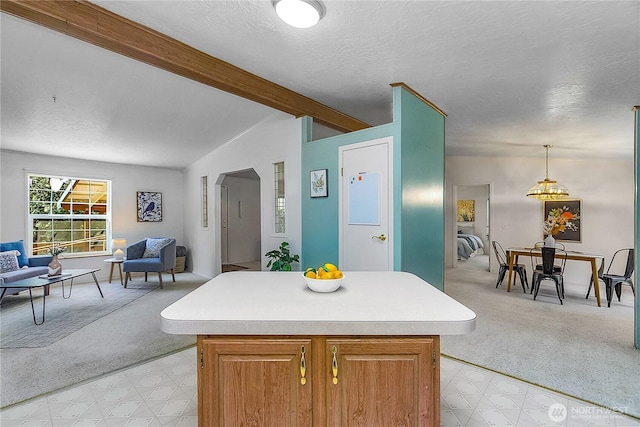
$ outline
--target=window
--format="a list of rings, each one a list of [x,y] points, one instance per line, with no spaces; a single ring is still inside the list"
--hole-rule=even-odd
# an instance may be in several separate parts
[[[208,228],[208,176],[201,176],[201,224],[202,228]]]
[[[107,253],[108,238],[111,234],[110,222],[110,181],[42,175],[29,175],[28,180],[29,190],[28,223],[31,249],[34,255],[47,254],[52,246],[59,245],[65,248],[65,254],[85,254]]]
[[[279,162],[274,164],[274,178],[275,200],[275,233],[285,233],[285,195],[284,172],[284,162]]]

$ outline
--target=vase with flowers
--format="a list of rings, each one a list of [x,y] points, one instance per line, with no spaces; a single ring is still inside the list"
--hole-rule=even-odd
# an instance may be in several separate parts
[[[58,255],[59,255],[67,249],[63,247],[59,244],[57,244],[51,247],[48,252],[52,255],[52,259],[48,266],[48,277],[58,276],[62,274],[62,266],[58,259]]]
[[[545,239],[545,246],[555,246],[555,238],[559,233],[563,233],[568,230],[574,231],[578,231],[577,221],[579,218],[579,212],[571,212],[570,208],[566,206],[555,208],[550,210],[543,224],[544,233],[547,237]]]

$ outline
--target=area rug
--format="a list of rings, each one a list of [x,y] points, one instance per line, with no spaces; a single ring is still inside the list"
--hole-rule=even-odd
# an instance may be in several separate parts
[[[118,283],[102,283],[101,288],[105,298],[100,298],[100,293],[94,283],[73,284],[71,295],[68,299],[63,298],[61,284],[53,285],[49,296],[46,297],[45,314],[45,322],[41,325],[34,324],[28,290],[14,296],[5,296],[0,306],[0,348],[29,348],[46,347],[110,313],[134,301],[157,288],[157,283],[140,281],[132,283],[125,289]],[[43,295],[42,288],[37,288],[32,291],[34,295],[34,306],[37,320],[41,322]],[[69,292],[69,283],[65,283],[65,295]]]

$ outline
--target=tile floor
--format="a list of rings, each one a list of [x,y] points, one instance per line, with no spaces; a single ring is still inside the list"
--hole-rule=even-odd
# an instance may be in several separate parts
[[[197,413],[195,347],[41,397],[0,410],[0,423],[1,427],[26,426],[193,426],[197,426]],[[568,426],[611,426],[615,427],[640,426],[640,421],[591,404],[567,397],[494,372],[444,357],[441,362],[441,426]]]

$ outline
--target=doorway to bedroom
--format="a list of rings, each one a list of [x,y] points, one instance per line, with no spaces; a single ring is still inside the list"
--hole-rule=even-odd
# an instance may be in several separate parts
[[[454,185],[454,225],[456,223],[453,249],[457,252],[454,255],[454,268],[473,270],[490,271],[490,222],[491,214],[490,191],[490,184],[483,184],[479,185]]]

